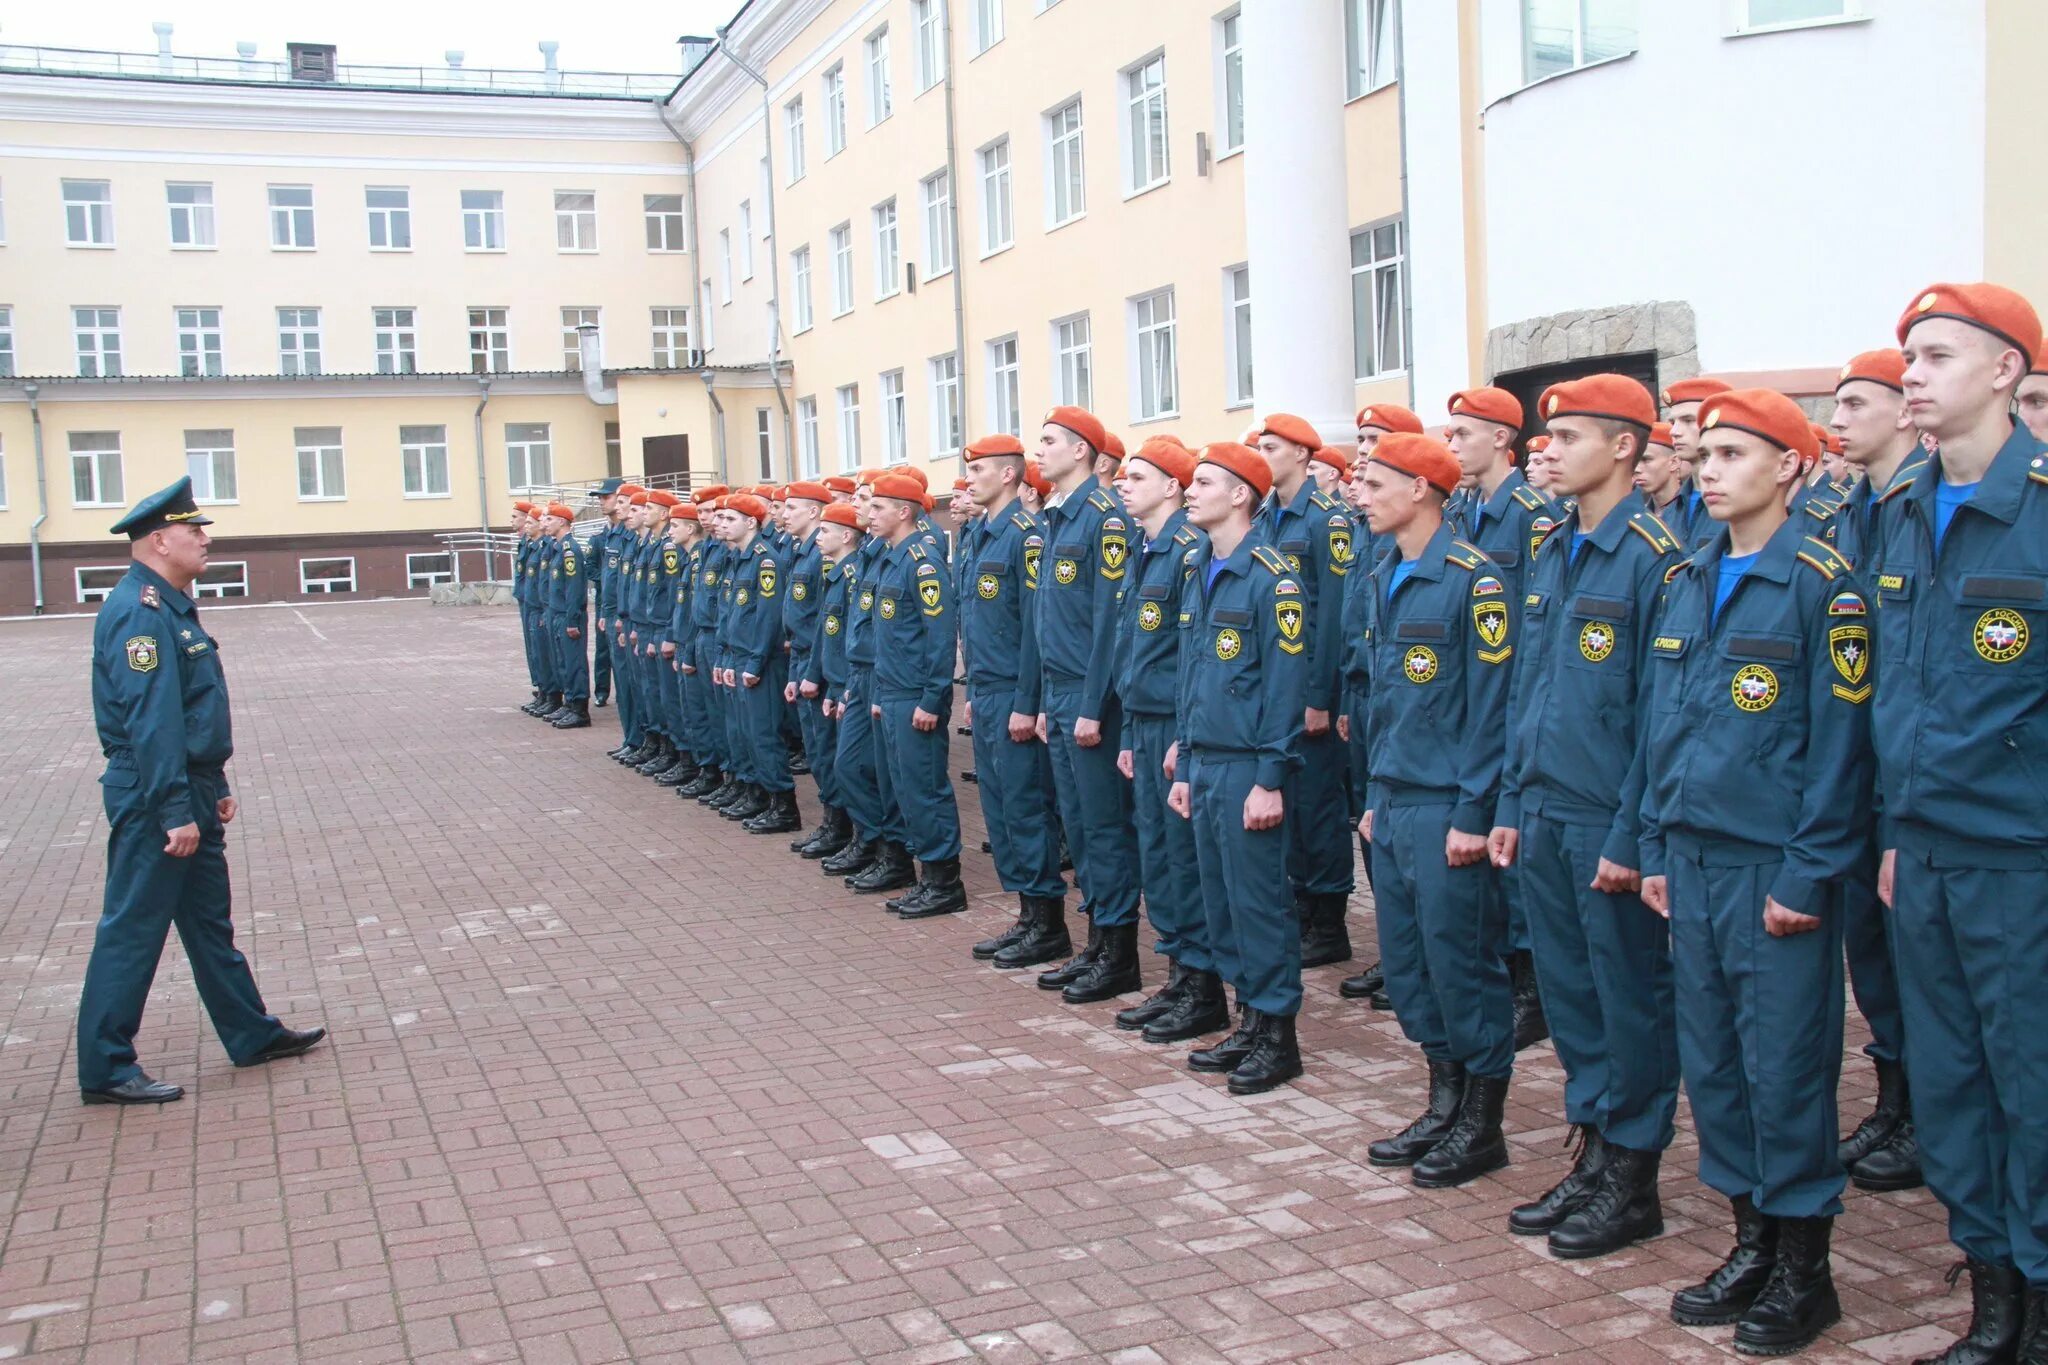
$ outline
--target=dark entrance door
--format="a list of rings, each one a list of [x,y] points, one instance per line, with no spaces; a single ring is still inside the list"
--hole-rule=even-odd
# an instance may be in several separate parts
[[[643,437],[643,472],[648,475],[672,475],[687,476],[689,469],[689,438],[686,433]]]
[[[1537,409],[1538,400],[1546,388],[1556,383],[1598,373],[1619,373],[1638,380],[1654,399],[1658,391],[1657,355],[1653,350],[1557,363],[1508,372],[1494,377],[1493,384],[1511,393],[1521,402],[1525,416],[1519,445],[1525,450],[1528,438],[1544,432],[1545,424]]]

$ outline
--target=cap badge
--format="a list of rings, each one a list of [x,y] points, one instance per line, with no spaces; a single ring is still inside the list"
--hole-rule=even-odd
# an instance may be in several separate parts
[[[1934,291],[1929,291],[1920,298],[1916,306],[1916,312],[1925,313],[1934,308],[1938,301],[1938,294]]]

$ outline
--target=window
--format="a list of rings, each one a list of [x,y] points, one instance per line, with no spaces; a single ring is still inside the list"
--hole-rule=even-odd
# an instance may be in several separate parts
[[[962,417],[958,354],[948,354],[929,360],[928,366],[933,403],[932,412],[932,444],[934,457],[958,454],[962,443]]]
[[[305,594],[355,593],[356,589],[355,562],[353,557],[320,559],[303,559],[299,560],[300,576],[300,591]]]
[[[791,99],[785,106],[788,176],[787,183],[794,184],[802,180],[807,173],[807,149],[805,131],[805,115],[803,97],[799,95]]]
[[[549,425],[545,423],[507,423],[506,430],[509,486],[515,491],[524,491],[553,484]]]
[[[872,210],[875,239],[876,296],[878,300],[900,293],[900,248],[896,199],[892,197]]]
[[[315,245],[313,207],[313,192],[310,186],[274,186],[268,188],[272,248],[280,250],[312,250]]]
[[[73,307],[73,313],[78,373],[80,377],[119,377],[122,373],[119,308]]]
[[[78,603],[103,602],[129,571],[125,566],[113,567],[81,567],[74,571]]]
[[[721,229],[719,235],[719,276],[721,305],[730,305],[733,299],[734,278],[732,242],[730,229]]]
[[[0,377],[12,377],[16,371],[14,343],[12,324],[11,307],[0,307]]]
[[[664,253],[681,252],[687,250],[682,199],[681,194],[649,194],[642,197],[647,251]]]
[[[1396,78],[1399,50],[1396,26],[1399,9],[1398,0],[1344,0],[1347,73],[1347,99],[1354,99],[1393,83]]]
[[[70,432],[68,436],[73,485],[73,505],[80,507],[117,507],[125,505],[122,457],[119,434],[114,432]]]
[[[580,372],[582,368],[580,328],[586,325],[597,328],[600,320],[600,310],[595,307],[565,307],[561,309],[564,370]]]
[[[622,474],[621,427],[618,422],[606,422],[604,432],[604,448],[607,477],[618,477]]]
[[[954,225],[949,172],[941,171],[922,180],[921,187],[923,209],[925,274],[928,280],[949,273],[953,268],[953,237]]]
[[[1128,135],[1127,191],[1134,194],[1166,182],[1170,174],[1165,65],[1163,53],[1124,73]]]
[[[993,431],[1017,435],[1021,434],[1020,392],[1017,337],[1012,336],[987,343],[987,361],[989,369],[990,423]]]
[[[221,310],[212,306],[174,309],[179,356],[180,374],[185,377],[220,376],[224,371],[222,349]]]
[[[1136,372],[1133,388],[1136,399],[1136,419],[1143,420],[1175,414],[1178,408],[1177,363],[1177,335],[1174,292],[1171,288],[1133,299],[1130,309]]]
[[[819,441],[819,417],[816,397],[807,397],[798,400],[796,407],[797,431],[801,455],[802,473],[805,478],[815,478],[821,473]]]
[[[301,427],[294,429],[294,443],[297,457],[298,495],[301,501],[339,500],[346,497],[345,467],[340,427]]]
[[[197,598],[215,598],[246,597],[249,593],[247,561],[210,562],[195,582],[193,596]]]
[[[754,255],[751,202],[743,199],[738,206],[738,228],[740,259],[740,279],[751,280],[754,276]]]
[[[772,422],[770,410],[766,408],[756,408],[756,433],[759,477],[765,480],[772,480],[774,476],[772,441]]]
[[[409,590],[429,589],[437,584],[454,583],[453,552],[424,552],[406,554],[407,586]]]
[[[983,193],[983,254],[988,255],[1008,247],[1014,240],[1010,171],[1010,147],[1008,139],[1004,138],[981,150],[979,154]]]
[[[203,504],[237,502],[236,464],[232,430],[223,429],[200,429],[184,431],[187,472],[191,478],[194,501]]]
[[[1071,405],[1093,410],[1092,362],[1092,329],[1089,315],[1083,314],[1054,323],[1054,345],[1057,401],[1063,405]]]
[[[715,347],[715,313],[707,307],[700,311],[699,317],[703,334],[704,348],[707,352]],[[707,303],[711,296],[712,281],[707,278],[702,281],[702,297]]]
[[[597,220],[594,191],[556,191],[554,195],[555,216],[558,251],[587,253],[597,251]]]
[[[413,498],[449,497],[450,493],[449,456],[446,427],[441,425],[401,425],[399,432],[404,497]]]
[[[904,372],[900,369],[884,373],[879,377],[885,462],[892,464],[907,462],[908,457],[907,402]]]
[[[281,307],[277,309],[280,373],[286,375],[319,375],[322,371],[321,351],[320,312],[318,308]]]
[[[464,190],[460,193],[465,249],[471,251],[502,251],[505,247],[505,217],[502,191]]]
[[[1242,150],[1244,143],[1244,84],[1241,12],[1233,11],[1218,21],[1218,40],[1221,54],[1223,107],[1219,121],[1222,129],[1219,151],[1226,154]],[[1355,8],[1358,0],[1346,0],[1349,8]]]
[[[911,9],[915,32],[916,78],[920,94],[932,88],[944,78],[946,57],[938,0],[912,0]]]
[[[109,247],[114,246],[110,182],[97,180],[64,180],[60,181],[65,212],[67,245],[79,247]]]
[[[846,101],[844,63],[836,63],[823,74],[823,96],[827,159],[835,156],[844,150],[846,143]]]
[[[1745,0],[1738,17],[1738,33],[1825,23],[1861,16],[1861,0]]]
[[[986,51],[1003,38],[1003,0],[970,0],[973,12],[973,35],[976,55]]]
[[[868,79],[868,119],[870,127],[889,118],[893,111],[888,30],[886,24],[867,38],[865,44]]]
[[[1047,205],[1049,226],[1058,226],[1082,216],[1086,208],[1083,143],[1082,102],[1078,98],[1047,115],[1048,161],[1048,182]]]
[[[830,237],[832,276],[832,304],[834,317],[841,316],[851,311],[853,304],[853,253],[850,224],[842,224],[831,230]]]
[[[1251,307],[1248,266],[1237,266],[1225,270],[1225,282],[1227,389],[1229,403],[1234,406],[1253,402]]]
[[[365,193],[370,249],[385,251],[409,251],[412,246],[410,223],[409,189],[405,187],[367,187]]]
[[[214,248],[217,244],[212,184],[208,183],[185,183],[173,182],[166,185],[171,243],[175,248],[196,249]]]
[[[1636,0],[1523,0],[1523,72],[1525,81],[1533,81],[1634,51],[1637,45]]]
[[[651,308],[652,346],[652,364],[658,368],[677,368],[686,363],[686,354],[689,344],[688,334],[689,308],[672,306]]]
[[[837,409],[837,432],[841,469],[848,472],[860,466],[859,400],[857,383],[836,389]]]
[[[467,310],[471,373],[487,373],[510,370],[509,354],[508,309],[496,307],[474,307]]]
[[[801,334],[810,330],[814,324],[810,250],[807,245],[791,253],[792,302],[794,317],[794,333]]]
[[[377,372],[385,374],[411,374],[416,372],[416,341],[414,308],[373,308],[373,327]]]
[[[1398,372],[1406,368],[1403,307],[1404,273],[1402,224],[1396,220],[1353,232],[1351,242],[1356,378],[1365,379]]]

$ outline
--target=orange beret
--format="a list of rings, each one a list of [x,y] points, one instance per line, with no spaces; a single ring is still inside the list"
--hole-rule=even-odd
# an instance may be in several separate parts
[[[970,461],[979,458],[1002,456],[1022,457],[1026,453],[1023,445],[1016,437],[1006,434],[988,435],[968,444],[965,449],[965,458]]]
[[[1076,435],[1096,451],[1105,450],[1107,443],[1107,436],[1102,423],[1091,413],[1079,407],[1062,405],[1053,409],[1044,416],[1043,423],[1061,426]]]
[[[1675,445],[1670,422],[1659,421],[1652,424],[1648,441],[1649,445],[1664,447],[1668,449],[1675,449]]]
[[[643,489],[632,494],[628,500],[631,506],[647,506],[650,499],[649,491]]]
[[[1823,453],[1839,455],[1843,449],[1840,439],[1833,431],[1819,424],[1808,421],[1816,440],[1818,449]]]
[[[920,503],[925,513],[933,513],[936,509],[936,504],[932,495],[928,491],[921,496]]]
[[[1597,373],[1579,379],[1561,382],[1546,389],[1539,403],[1539,413],[1546,421],[1561,417],[1583,417],[1632,423],[1647,430],[1657,421],[1655,405],[1648,391],[1634,379],[1615,373]]]
[[[671,513],[671,520],[696,521],[700,519],[699,507],[694,503],[690,502],[679,502],[673,509]]]
[[[1216,465],[1244,481],[1262,499],[1270,493],[1272,484],[1271,470],[1264,457],[1246,445],[1233,442],[1216,442],[1203,447],[1198,454],[1198,462]]]
[[[1323,446],[1322,438],[1312,425],[1300,417],[1285,412],[1266,416],[1257,430],[1257,436],[1272,435],[1297,445],[1303,446],[1312,452]]]
[[[1456,458],[1444,443],[1428,436],[1402,432],[1392,432],[1381,438],[1368,457],[1369,461],[1382,464],[1405,476],[1422,478],[1447,496],[1456,489],[1461,477],[1461,470]]]
[[[1315,451],[1312,459],[1325,464],[1335,469],[1340,473],[1349,473],[1352,461],[1352,452],[1338,447],[1324,446]]]
[[[783,491],[784,500],[800,499],[812,501],[823,504],[830,503],[832,498],[831,490],[823,483],[804,481],[788,485]]]
[[[522,500],[515,500],[512,504],[513,508],[518,511],[530,514],[535,510],[534,504],[528,501]]]
[[[1397,431],[1421,435],[1424,431],[1424,425],[1419,416],[1409,409],[1398,404],[1378,403],[1362,408],[1357,415],[1356,425],[1360,428],[1376,427],[1388,432]]]
[[[880,478],[885,471],[872,468],[865,468],[858,472],[857,481],[859,486],[872,486],[876,480]]]
[[[1677,380],[1663,389],[1660,400],[1667,406],[1703,400],[1716,394],[1730,392],[1732,386],[1720,380],[1702,377]]]
[[[851,495],[857,490],[858,481],[855,477],[847,475],[833,475],[823,479],[823,485],[831,492]]]
[[[925,487],[908,475],[896,473],[886,473],[879,476],[872,484],[873,497],[888,498],[923,506],[925,498]]]
[[[1914,324],[1929,318],[1949,317],[1980,328],[2017,349],[2030,369],[2042,350],[2043,331],[2038,313],[2018,292],[1990,283],[1952,284],[1940,283],[1928,286],[1903,313],[1897,327],[1897,338],[1903,345]]]
[[[968,491],[968,481],[963,477],[954,479],[952,487],[955,493],[962,493]]]
[[[824,508],[821,519],[824,522],[847,527],[857,530],[861,529],[856,509],[849,503],[832,503]]]
[[[758,523],[766,520],[770,514],[768,506],[760,497],[750,494],[742,493],[728,496],[725,500],[726,510],[735,511],[752,519]]]
[[[1123,443],[1116,433],[1104,428],[1104,443],[1100,448],[1103,453],[1110,454],[1121,460],[1125,458],[1128,453]]]
[[[1135,460],[1142,460],[1154,466],[1185,488],[1191,484],[1196,461],[1195,456],[1176,438],[1166,435],[1147,438],[1129,458]]]
[[[644,487],[634,483],[624,483],[614,492],[626,494],[629,498],[633,495],[647,491]]]
[[[1902,352],[1896,349],[1888,348],[1861,353],[1852,358],[1839,372],[1837,393],[1842,385],[1859,380],[1876,383],[1902,393],[1904,373],[1906,366]]]
[[[1475,417],[1501,425],[1519,429],[1523,421],[1523,409],[1519,400],[1506,390],[1495,387],[1482,387],[1453,393],[1448,405],[1448,411],[1452,416],[1465,415]]]
[[[648,504],[656,505],[666,508],[675,508],[681,500],[674,493],[666,490],[651,490],[647,495]]]
[[[1527,444],[1528,451],[1533,455],[1547,449],[1550,443],[1550,437],[1546,434],[1540,434],[1530,438]]]
[[[1043,474],[1036,459],[1027,458],[1025,465],[1025,483],[1035,491],[1041,498],[1050,496],[1055,487]]]
[[[560,519],[566,522],[573,522],[575,518],[574,511],[566,505],[559,503],[551,503],[547,505],[546,514]]]
[[[701,504],[726,495],[730,492],[729,488],[722,484],[714,484],[698,490],[692,494],[693,500]]]
[[[1820,448],[1815,427],[1792,399],[1770,389],[1741,389],[1710,396],[1703,404],[1699,415],[1702,433],[1727,428],[1744,431],[1767,441],[1777,448],[1796,452],[1806,464],[1817,458]]]

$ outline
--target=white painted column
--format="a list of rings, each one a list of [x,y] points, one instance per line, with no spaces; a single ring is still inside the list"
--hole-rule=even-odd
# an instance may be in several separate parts
[[[1256,410],[1261,415],[1282,410],[1300,416],[1331,438],[1353,431],[1355,391],[1344,126],[1346,49],[1341,6],[1331,0],[1258,0],[1244,6],[1245,170],[1247,253],[1252,299],[1251,328]]]
[[[1408,180],[1405,234],[1412,323],[1409,364],[1415,408],[1430,425],[1441,421],[1448,395],[1475,382],[1469,348],[1468,301],[1464,192],[1470,168],[1464,166],[1460,88],[1460,6],[1450,1],[1411,3],[1402,6],[1402,72],[1415,74],[1403,91]]]

